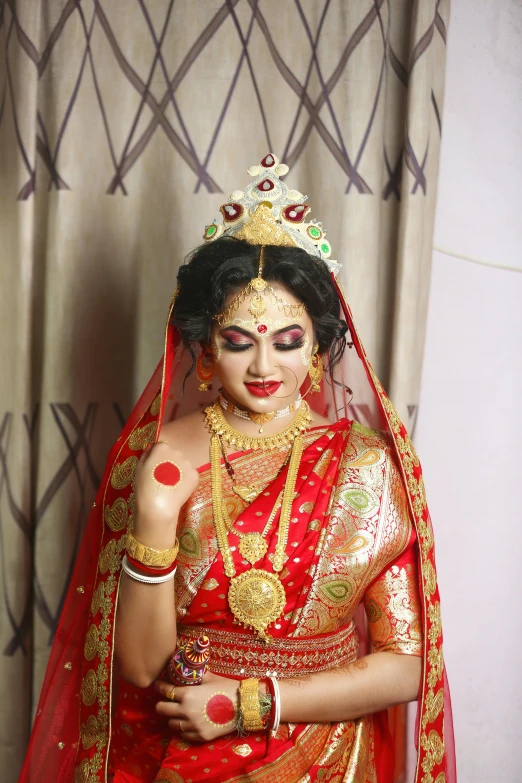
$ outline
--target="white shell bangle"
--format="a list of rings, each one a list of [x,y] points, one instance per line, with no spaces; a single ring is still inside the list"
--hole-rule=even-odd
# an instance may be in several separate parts
[[[271,730],[274,734],[278,729],[280,724],[281,710],[281,701],[280,690],[278,682],[275,677],[269,677],[274,687],[275,705],[274,718],[274,722]]]
[[[167,574],[155,576],[147,575],[134,570],[128,561],[126,554],[122,561],[122,569],[126,574],[136,581],[148,584],[157,584],[166,582],[174,578],[176,568]]]

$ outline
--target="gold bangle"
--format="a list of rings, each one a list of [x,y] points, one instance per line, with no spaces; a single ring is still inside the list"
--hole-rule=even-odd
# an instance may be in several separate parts
[[[264,726],[261,714],[261,707],[259,697],[259,679],[250,678],[241,681],[239,688],[240,705],[240,709],[243,721],[243,725],[246,731],[256,731],[263,730]]]
[[[179,542],[177,538],[173,547],[166,550],[157,550],[142,544],[136,539],[129,530],[127,536],[126,551],[130,556],[144,565],[151,566],[168,567],[174,562],[177,556],[179,548]]]

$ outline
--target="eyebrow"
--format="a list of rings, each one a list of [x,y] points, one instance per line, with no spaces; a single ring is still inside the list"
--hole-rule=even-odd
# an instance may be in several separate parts
[[[249,337],[254,336],[256,334],[236,325],[229,325],[231,326],[226,326],[221,329],[221,333],[232,330],[239,333]],[[304,332],[305,330],[303,326],[299,324],[294,323],[273,332],[273,335],[279,335],[283,333],[294,329],[298,329]]]
[[[284,327],[278,330],[273,333],[274,335],[278,335],[290,330],[299,329],[303,332],[305,331],[304,327],[299,324],[295,323]]]

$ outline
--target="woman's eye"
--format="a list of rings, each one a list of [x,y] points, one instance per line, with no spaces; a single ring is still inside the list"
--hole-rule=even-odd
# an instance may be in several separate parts
[[[282,342],[278,342],[274,343],[274,347],[278,350],[284,351],[286,350],[291,351],[289,350],[294,350],[302,348],[304,343],[304,339],[302,335],[296,340],[289,342],[288,341]]]
[[[233,342],[229,340],[225,339],[222,347],[226,350],[238,352],[247,350],[253,346],[253,344],[248,342]]]

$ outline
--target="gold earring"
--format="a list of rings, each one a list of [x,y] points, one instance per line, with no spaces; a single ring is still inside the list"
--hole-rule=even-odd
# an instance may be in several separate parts
[[[204,392],[210,390],[212,387],[212,380],[214,373],[214,361],[212,353],[207,349],[202,349],[196,364],[196,372],[200,383],[198,387],[199,391]]]
[[[318,353],[318,345],[316,344],[309,361],[308,372],[311,382],[311,386],[310,393],[320,392],[320,384],[323,376],[324,370],[321,356]]]

